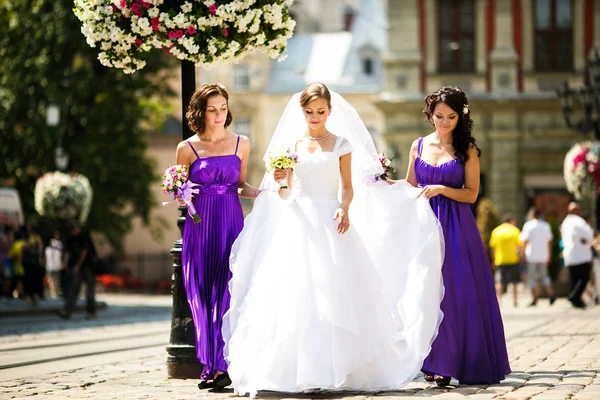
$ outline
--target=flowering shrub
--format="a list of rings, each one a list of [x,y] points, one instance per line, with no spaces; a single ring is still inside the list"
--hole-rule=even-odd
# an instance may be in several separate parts
[[[144,67],[143,54],[154,48],[160,49],[182,60],[189,60],[208,70],[223,61],[233,61],[241,58],[254,49],[268,53],[270,57],[282,60],[287,41],[292,34],[295,23],[287,12],[293,0],[236,0],[230,1],[202,0],[75,0],[75,14],[83,22],[82,31],[91,47],[99,46],[101,51],[98,57],[103,65],[122,69],[127,73],[132,73]]]
[[[82,223],[85,223],[91,208],[93,192],[89,182],[85,176],[78,174],[67,174],[58,171],[54,172],[49,172],[43,175],[37,180],[34,192],[34,205],[37,212],[43,216],[68,220],[77,220]]]
[[[600,167],[598,164],[600,153],[600,142],[595,142],[585,141],[576,144],[567,152],[564,162],[564,177],[568,191],[578,199],[594,194],[600,184]]]

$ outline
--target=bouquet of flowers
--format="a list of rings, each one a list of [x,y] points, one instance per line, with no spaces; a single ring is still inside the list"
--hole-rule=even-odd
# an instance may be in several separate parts
[[[92,202],[93,192],[88,179],[84,176],[80,174],[66,174],[59,171],[45,173],[37,180],[34,191],[34,206],[36,210],[40,215],[52,218],[58,218],[68,220],[73,220],[77,219],[81,224],[85,223],[89,214]]]
[[[187,166],[178,164],[167,167],[163,174],[162,187],[164,193],[168,195],[172,195],[174,200],[176,200],[178,196],[184,201],[188,209],[188,212],[194,222],[198,224],[201,220],[192,202],[193,195],[198,193],[200,191],[194,187],[199,185],[189,181],[189,175]],[[162,202],[163,206],[171,202]]]
[[[293,0],[235,0],[231,1],[205,0],[170,1],[166,0],[75,0],[74,13],[82,23],[81,30],[90,46],[101,48],[98,58],[103,65],[122,69],[127,74],[145,67],[144,54],[153,49],[160,49],[182,60],[188,60],[206,69],[226,61],[238,60],[254,49],[267,53],[272,58],[284,59],[283,53],[296,25],[287,11]]]
[[[567,152],[564,162],[564,177],[568,191],[574,195],[577,200],[587,196],[597,193],[597,189],[600,184],[600,166],[598,165],[600,153],[600,142],[585,141],[576,144]]]
[[[289,169],[293,170],[298,161],[297,154],[293,153],[289,148],[282,153],[275,154],[269,153],[266,161],[266,165],[267,171],[271,172],[275,169]],[[280,189],[287,189],[288,187],[287,182],[283,181],[278,181]]]
[[[390,165],[393,158],[388,158],[382,153],[377,153],[377,157],[383,169],[383,173],[375,176],[373,182],[375,182],[378,180],[384,180],[391,179],[392,175],[397,171]]]

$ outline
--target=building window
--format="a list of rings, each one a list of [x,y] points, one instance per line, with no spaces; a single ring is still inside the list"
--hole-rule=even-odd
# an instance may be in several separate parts
[[[372,76],[374,73],[373,60],[370,58],[365,58],[362,60],[362,64],[363,74],[367,76]]]
[[[348,5],[344,7],[344,31],[350,31],[352,27],[354,21],[355,15],[354,9],[350,6],[349,7]]]
[[[572,26],[572,5],[571,0],[534,0],[535,52],[535,67],[537,72],[548,72],[571,71],[573,67]]]
[[[453,73],[474,72],[475,68],[475,15],[474,0],[457,0],[453,1],[441,0],[437,0],[437,6],[439,26],[438,37],[439,61],[439,71],[444,72]]]
[[[234,65],[234,80],[233,85],[235,90],[245,90],[249,89],[249,71],[247,65]]]
[[[235,117],[234,120],[234,132],[238,134],[239,135],[243,135],[249,137],[251,136],[251,119],[248,117],[241,116],[243,117]]]

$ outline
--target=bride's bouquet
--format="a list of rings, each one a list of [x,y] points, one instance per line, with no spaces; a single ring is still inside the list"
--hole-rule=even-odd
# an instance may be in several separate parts
[[[282,170],[291,169],[292,171],[298,162],[298,156],[294,153],[288,148],[281,154],[275,154],[269,153],[266,162],[266,167],[269,172],[271,172],[275,169],[284,169]],[[288,186],[286,181],[278,181],[280,189],[287,189]]]
[[[376,175],[374,178],[373,182],[376,182],[378,180],[384,180],[391,179],[392,175],[397,171],[391,166],[391,161],[393,160],[393,156],[392,158],[388,158],[383,154],[385,153],[379,153],[378,152],[377,157],[380,162],[384,172],[380,175]]]
[[[189,181],[189,175],[187,166],[178,164],[168,167],[163,174],[162,186],[164,194],[172,195],[174,200],[176,200],[178,196],[184,201],[188,209],[188,212],[195,223],[199,223],[201,220],[192,202],[193,195],[199,193],[198,189],[194,189],[194,187],[199,185]],[[162,202],[163,206],[171,202]]]

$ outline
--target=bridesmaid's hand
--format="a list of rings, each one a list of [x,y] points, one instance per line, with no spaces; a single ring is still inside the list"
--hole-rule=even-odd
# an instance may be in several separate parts
[[[275,169],[273,174],[275,182],[287,180],[288,174],[288,170],[286,169]]]
[[[180,207],[184,207],[186,206],[185,202],[181,196],[177,195],[176,198],[176,200],[178,204]]]
[[[347,210],[344,209],[340,207],[336,211],[333,220],[339,220],[337,228],[337,232],[340,234],[344,234],[349,228],[350,224]]]
[[[442,193],[444,186],[442,185],[428,185],[424,187],[423,188],[417,197],[418,198],[422,196],[423,195],[426,199],[430,199]]]

